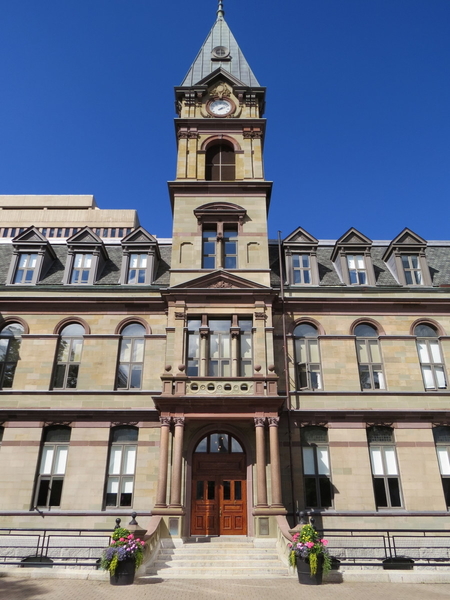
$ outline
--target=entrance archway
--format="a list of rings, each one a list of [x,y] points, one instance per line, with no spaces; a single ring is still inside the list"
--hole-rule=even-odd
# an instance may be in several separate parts
[[[236,438],[229,433],[208,433],[202,438],[194,449],[192,465],[191,526],[191,535],[247,535],[246,455],[242,446]]]

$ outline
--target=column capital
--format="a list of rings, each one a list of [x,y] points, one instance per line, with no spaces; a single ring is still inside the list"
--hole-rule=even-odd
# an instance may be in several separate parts
[[[255,427],[264,427],[266,419],[265,417],[255,417],[254,420]]]
[[[185,421],[185,417],[174,417],[173,420],[175,427],[184,427]]]
[[[278,427],[279,422],[280,418],[278,417],[268,417],[268,421],[269,427]]]
[[[166,426],[170,427],[172,419],[170,418],[172,417],[160,417],[160,420],[161,426]]]

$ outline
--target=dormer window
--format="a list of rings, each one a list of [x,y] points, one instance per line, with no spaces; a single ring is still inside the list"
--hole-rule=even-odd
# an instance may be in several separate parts
[[[13,248],[13,257],[10,266],[7,278],[7,283],[17,285],[32,285],[37,284],[47,271],[55,258],[55,254],[48,241],[35,227],[30,227],[22,232],[12,240]]]
[[[286,283],[289,285],[319,285],[319,277],[317,255],[318,240],[301,228],[298,228],[283,241],[284,252],[285,256]]]
[[[89,227],[85,227],[67,240],[68,252],[66,265],[63,279],[63,283],[74,285],[93,285],[99,277],[108,258],[104,244],[100,237],[92,231]]]
[[[410,230],[406,228],[393,240],[384,254],[383,259],[392,273],[400,284],[406,286],[431,286],[432,282],[429,268],[427,263],[426,252],[427,241],[422,238]]]
[[[347,285],[375,285],[376,281],[371,256],[371,251],[372,241],[355,229],[351,227],[336,243],[331,256],[331,259],[342,282]]]
[[[154,279],[160,257],[159,247],[156,238],[149,234],[144,228],[139,227],[127,235],[121,242],[123,250],[123,257],[120,283],[130,285],[151,285]]]

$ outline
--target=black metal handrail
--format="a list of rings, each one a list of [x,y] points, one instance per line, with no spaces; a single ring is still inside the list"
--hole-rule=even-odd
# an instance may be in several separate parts
[[[53,564],[59,566],[86,566],[98,568],[98,564],[101,552],[111,543],[111,528],[107,529],[33,528],[0,528],[0,565],[12,565],[41,566],[45,565],[49,566]],[[71,544],[71,540],[80,540],[86,538],[87,545]],[[71,551],[78,551],[76,556],[70,556]],[[9,544],[3,544],[4,538],[8,538]],[[99,540],[94,545],[93,540]],[[31,543],[26,543],[27,539]]]

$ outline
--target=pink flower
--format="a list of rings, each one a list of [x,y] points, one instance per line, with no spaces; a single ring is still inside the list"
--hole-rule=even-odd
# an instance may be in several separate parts
[[[133,539],[134,537],[133,533],[132,535],[131,533],[128,537],[128,539]]]
[[[314,544],[313,542],[308,542],[304,545],[306,545],[306,547],[311,548],[315,545]]]
[[[111,542],[111,545],[115,544],[115,542],[113,539]]]
[[[329,542],[327,541],[329,540],[323,539],[320,540],[321,542],[324,546],[328,545]]]
[[[141,545],[144,546],[145,544],[145,542],[144,541],[140,541]]]
[[[119,540],[119,541],[123,541],[121,542],[126,541],[124,540],[126,539],[121,537]]]

